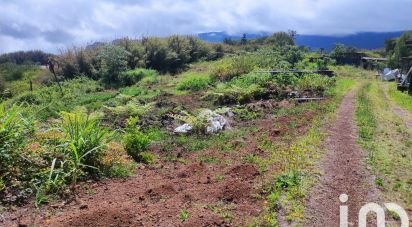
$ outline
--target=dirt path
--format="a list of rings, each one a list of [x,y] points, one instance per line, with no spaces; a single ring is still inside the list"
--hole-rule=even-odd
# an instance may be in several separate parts
[[[348,195],[348,202],[343,203],[349,207],[349,222],[350,226],[357,226],[358,212],[361,206],[368,202],[372,202],[376,201],[376,190],[373,185],[372,177],[367,170],[365,166],[365,154],[356,143],[357,135],[358,135],[354,120],[355,106],[355,92],[351,90],[344,98],[337,112],[337,119],[328,128],[328,137],[325,142],[324,147],[327,153],[320,163],[320,167],[323,173],[320,179],[320,183],[313,190],[309,198],[308,206],[309,226],[339,226],[339,207],[341,204],[339,200],[339,196],[344,193]]]

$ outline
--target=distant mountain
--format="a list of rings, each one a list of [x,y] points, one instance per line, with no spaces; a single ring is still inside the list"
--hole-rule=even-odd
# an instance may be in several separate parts
[[[363,32],[349,35],[341,36],[334,36],[312,35],[296,35],[296,41],[297,45],[304,45],[309,47],[313,50],[323,48],[326,50],[331,50],[336,43],[341,43],[348,46],[351,46],[362,49],[376,49],[384,47],[384,41],[387,39],[398,37],[404,32],[402,30],[398,32]],[[199,38],[205,41],[212,42],[222,42],[226,38],[230,38],[234,40],[239,40],[242,36],[241,34],[237,35],[230,35],[224,32],[210,32],[206,33],[202,33],[198,34]],[[247,33],[246,35],[248,39],[253,39],[263,37],[271,34],[267,32],[262,32],[260,33]]]

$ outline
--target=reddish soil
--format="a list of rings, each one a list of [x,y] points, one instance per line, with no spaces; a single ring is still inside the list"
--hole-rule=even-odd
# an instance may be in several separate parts
[[[269,114],[266,118],[249,123],[258,126],[248,135],[227,142],[234,145],[234,151],[218,151],[214,149],[206,149],[199,152],[185,152],[178,148],[174,153],[183,162],[159,160],[155,166],[142,166],[137,170],[135,176],[125,179],[108,179],[97,182],[82,183],[78,190],[78,202],[65,203],[61,202],[54,204],[45,205],[39,210],[34,209],[32,204],[0,215],[0,226],[17,226],[17,224],[39,226],[230,226],[246,226],[252,218],[258,216],[264,207],[264,200],[260,195],[262,186],[280,169],[276,165],[269,166],[267,172],[261,173],[254,164],[246,164],[242,158],[251,153],[263,157],[268,154],[259,148],[260,140],[266,138],[273,142],[282,140],[282,134],[295,135],[305,133],[316,114],[309,112],[298,117],[288,116],[277,117]],[[214,157],[219,163],[199,163],[199,156]],[[187,219],[183,221],[181,214],[185,211],[188,215]],[[296,127],[288,128],[291,122],[295,122]],[[153,151],[158,153],[161,158],[163,153],[158,151]]]
[[[366,153],[362,151],[356,143],[358,133],[354,123],[355,103],[355,93],[352,91],[345,96],[337,112],[337,118],[335,122],[328,126],[328,137],[325,142],[324,147],[327,152],[324,158],[320,163],[320,167],[323,173],[320,178],[320,183],[314,188],[309,197],[308,206],[308,215],[309,217],[308,226],[339,226],[339,206],[343,204],[349,206],[349,220],[350,226],[357,226],[358,214],[359,209],[366,203],[371,202],[376,202],[377,196],[376,190],[373,184],[373,178],[367,170],[365,164]],[[347,203],[340,203],[339,196],[345,192],[349,198]]]

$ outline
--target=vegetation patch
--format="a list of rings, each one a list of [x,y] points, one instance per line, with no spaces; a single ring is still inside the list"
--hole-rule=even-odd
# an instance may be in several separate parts
[[[412,200],[411,193],[412,184],[410,180],[411,174],[410,172],[412,160],[411,150],[412,142],[410,133],[406,128],[405,123],[393,112],[391,104],[386,98],[384,94],[384,85],[379,83],[374,83],[365,86],[358,97],[358,112],[361,114],[356,114],[357,122],[363,125],[358,125],[369,129],[365,132],[360,130],[360,136],[359,140],[364,149],[368,151],[368,164],[372,166],[373,171],[376,176],[375,183],[382,193],[383,198],[400,204],[407,209],[411,209]],[[392,91],[391,98],[400,94],[393,93],[399,91]],[[367,108],[369,111],[362,111]]]

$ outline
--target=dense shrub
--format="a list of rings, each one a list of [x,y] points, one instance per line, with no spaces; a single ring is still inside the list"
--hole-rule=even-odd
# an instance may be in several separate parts
[[[121,73],[127,70],[127,61],[129,53],[122,47],[114,45],[105,45],[98,51],[97,58],[99,66],[98,72],[103,82],[111,86],[119,83],[119,78]]]
[[[137,161],[141,161],[141,157],[140,154],[146,150],[150,143],[150,138],[142,132],[140,130],[139,126],[137,125],[138,121],[138,117],[132,117],[128,119],[126,130],[125,128],[126,133],[124,136],[123,140],[123,144],[125,149],[129,155]]]
[[[178,83],[176,87],[177,87],[178,90],[185,90],[198,91],[206,88],[210,83],[211,82],[210,77],[208,74],[190,74],[192,75],[188,75]]]
[[[239,76],[243,74],[246,74],[254,70],[260,69],[264,70],[275,69],[290,69],[294,64],[302,59],[302,54],[300,50],[294,47],[285,46],[287,47],[272,49],[262,49],[255,52],[229,58],[225,58],[220,61],[215,67],[212,72],[212,79],[217,80],[223,81],[227,81]]]
[[[47,53],[45,53],[41,51],[37,50],[32,50],[34,51],[19,51],[0,55],[0,64],[3,63],[11,63],[18,64],[18,65],[30,63],[31,64],[35,63],[38,64],[46,64],[49,57],[54,55]]]
[[[67,79],[73,78],[80,74],[95,80],[102,79],[107,85],[114,85],[118,82],[120,73],[128,69],[143,68],[155,69],[161,73],[168,73],[175,74],[182,71],[187,68],[190,63],[200,60],[213,60],[221,58],[225,52],[233,52],[233,50],[222,44],[209,44],[204,42],[193,36],[180,36],[174,35],[166,38],[150,37],[146,37],[140,40],[135,40],[127,38],[120,39],[115,41],[111,44],[101,44],[101,43],[84,48],[76,48],[68,49],[58,56],[58,74]]]
[[[17,105],[7,106],[3,102],[0,106],[0,180],[2,187],[0,190],[0,201],[5,202],[17,202],[25,197],[27,192],[30,194],[28,183],[32,177],[30,173],[35,166],[35,164],[29,161],[21,151],[24,146],[25,146],[26,142],[25,138],[33,132],[33,122],[28,118],[23,116],[23,108]],[[4,198],[8,195],[12,197]],[[5,192],[2,188],[6,188]]]
[[[265,39],[264,42],[267,44],[273,45],[278,47],[291,45],[295,45],[294,38],[292,33],[282,32],[277,32],[273,34]]]
[[[252,59],[254,57],[250,56],[240,55],[242,56],[238,56],[230,58],[222,59],[220,63],[214,68],[212,73],[212,77],[214,80],[227,81],[228,81],[237,76],[251,72],[255,66]]]
[[[75,77],[80,74],[88,77],[94,79],[98,79],[96,68],[97,66],[96,51],[92,50],[88,50],[83,48],[73,48],[63,51],[58,57],[58,68],[56,69],[57,73],[67,79],[71,79]]]
[[[213,91],[209,91],[203,98],[203,99],[211,101],[217,105],[239,104],[243,104],[248,103],[256,99],[260,99],[260,97],[265,93],[265,89],[255,84],[248,87],[241,87],[234,85],[227,85],[221,84],[215,88]]]
[[[296,87],[301,90],[311,90],[324,91],[334,86],[335,80],[331,78],[322,75],[316,74],[309,74],[305,75],[296,81]]]
[[[129,86],[133,85],[137,83],[141,80],[146,77],[155,77],[157,74],[158,73],[154,70],[146,69],[142,68],[136,68],[138,69],[130,70],[126,71],[121,73],[119,77],[120,83],[125,86]]]

